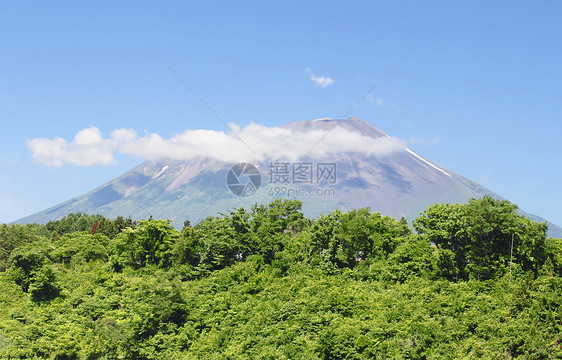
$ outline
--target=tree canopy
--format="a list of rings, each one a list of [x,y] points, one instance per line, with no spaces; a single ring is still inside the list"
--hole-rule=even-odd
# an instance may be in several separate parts
[[[530,221],[518,214],[514,204],[486,197],[463,204],[433,204],[414,221],[412,230],[404,219],[395,219],[364,209],[331,212],[314,219],[306,219],[301,212],[302,203],[295,200],[276,200],[269,204],[235,209],[192,225],[187,219],[182,230],[175,230],[167,220],[151,219],[135,221],[121,217],[111,220],[99,215],[73,214],[45,225],[0,225],[0,358],[13,359],[257,359],[484,358],[561,359],[562,353],[562,239],[546,238],[546,225]]]

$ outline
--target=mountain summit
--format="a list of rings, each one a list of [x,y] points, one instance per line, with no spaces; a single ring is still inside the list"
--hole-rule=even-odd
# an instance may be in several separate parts
[[[298,161],[290,161],[283,159],[270,159],[252,164],[244,163],[230,163],[208,158],[199,158],[186,161],[164,159],[144,162],[126,173],[92,191],[40,212],[17,221],[21,223],[36,222],[41,223],[60,218],[72,212],[99,214],[112,218],[121,215],[136,219],[150,217],[170,219],[175,227],[181,227],[187,218],[193,223],[202,219],[233,208],[248,207],[255,203],[268,203],[275,198],[290,198],[302,200],[304,214],[309,217],[315,217],[338,208],[344,210],[366,207],[383,214],[412,220],[430,205],[436,203],[463,203],[474,197],[479,198],[486,195],[496,198],[500,197],[481,185],[430,162],[406,147],[388,152],[336,152],[327,156],[300,157]],[[341,131],[331,131],[336,128],[343,129],[345,134],[359,134],[364,138],[383,141],[390,136],[362,119],[350,118],[345,120],[323,119],[287,123],[281,128],[323,136],[310,138],[311,149],[318,143],[331,136],[338,136]],[[551,235],[562,234],[562,229],[549,223]],[[534,220],[545,221],[535,216],[524,214]]]

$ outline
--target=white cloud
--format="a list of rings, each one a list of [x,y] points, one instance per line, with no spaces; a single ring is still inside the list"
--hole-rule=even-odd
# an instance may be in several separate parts
[[[111,165],[116,163],[113,155],[118,143],[117,139],[103,139],[101,133],[98,128],[93,126],[82,130],[75,135],[73,142],[69,143],[62,138],[58,137],[52,139],[40,138],[36,138],[26,141],[28,148],[32,151],[34,161],[43,165],[60,167],[66,163],[79,166],[106,165]]]
[[[76,134],[72,143],[58,137],[52,139],[42,138],[35,138],[27,141],[27,145],[32,152],[34,162],[48,166],[61,166],[68,164],[80,166],[111,165],[116,163],[114,155],[118,153],[141,159],[150,160],[165,158],[180,160],[188,160],[202,157],[215,159],[227,162],[258,161],[269,159],[284,159],[293,161],[305,156],[316,158],[328,156],[340,152],[359,152],[368,155],[381,155],[403,150],[406,146],[404,141],[394,138],[372,138],[337,126],[326,136],[325,130],[300,131],[279,127],[268,127],[257,124],[251,124],[243,128],[230,124],[237,134],[208,130],[188,130],[166,139],[155,133],[140,136],[133,129],[117,129],[111,132],[108,138],[104,138],[98,128],[92,127],[82,130]],[[312,145],[318,143],[311,151]]]
[[[312,73],[312,69],[308,68],[306,70],[310,77],[310,80],[316,85],[314,86],[326,87],[334,83],[336,81],[331,78],[323,76],[325,75],[317,76],[316,74]]]
[[[102,141],[101,133],[99,129],[93,126],[92,127],[84,129],[80,131],[75,135],[74,142],[76,144],[83,145],[94,144],[98,143]]]

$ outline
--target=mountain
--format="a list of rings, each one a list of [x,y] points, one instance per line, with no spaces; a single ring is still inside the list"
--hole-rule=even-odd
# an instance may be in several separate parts
[[[369,207],[374,211],[395,217],[404,217],[411,221],[430,205],[436,203],[464,203],[473,197],[478,198],[486,195],[496,198],[500,197],[479,184],[430,162],[408,148],[383,155],[368,155],[356,152],[339,153],[320,159],[305,158],[295,162],[278,160],[248,164],[225,163],[214,159],[202,158],[186,161],[164,159],[144,162],[128,172],[90,192],[17,221],[21,223],[37,222],[41,223],[60,218],[72,212],[99,214],[112,218],[121,215],[136,219],[150,217],[171,219],[174,226],[180,229],[187,218],[194,223],[206,217],[238,207],[250,208],[254,203],[268,203],[277,197],[303,200],[303,211],[307,217],[315,217],[338,208],[344,210]],[[282,127],[296,131],[318,130],[328,133],[336,126],[373,139],[391,137],[362,119],[354,118],[345,120],[323,119],[288,123]],[[549,235],[562,238],[562,229],[549,223]],[[535,215],[523,213],[534,221],[545,221]]]

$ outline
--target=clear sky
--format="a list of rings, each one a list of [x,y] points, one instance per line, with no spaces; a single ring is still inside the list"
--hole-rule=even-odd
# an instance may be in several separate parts
[[[228,130],[156,57],[155,52],[203,98],[224,121],[244,126],[252,122],[268,126],[325,117],[340,118],[402,57],[408,55],[349,115],[359,117],[393,136],[407,141],[410,148],[438,165],[478,182],[524,209],[562,226],[562,158],[562,1],[519,2],[381,1],[54,1],[0,1],[0,222],[10,222],[86,192],[138,165],[142,159],[117,154],[117,163],[109,166],[50,166],[34,163],[27,139],[60,137],[70,142],[83,129],[96,126],[106,138],[116,128],[134,129],[138,134],[157,133],[166,138],[190,129]]]

